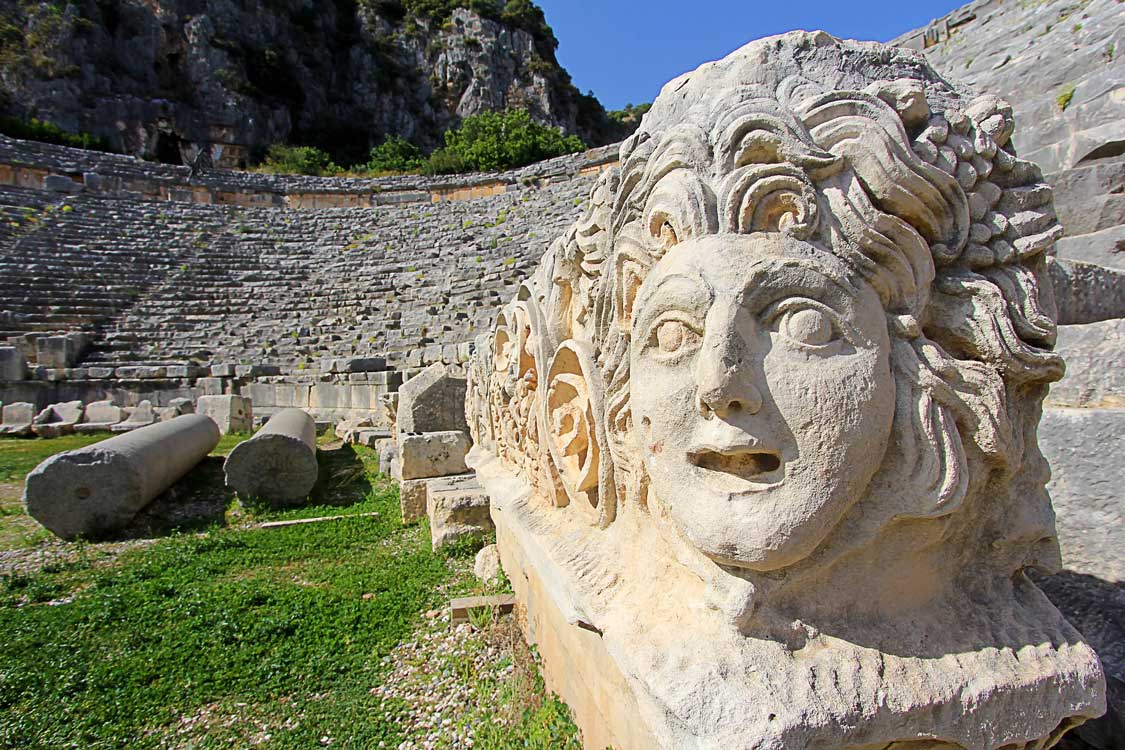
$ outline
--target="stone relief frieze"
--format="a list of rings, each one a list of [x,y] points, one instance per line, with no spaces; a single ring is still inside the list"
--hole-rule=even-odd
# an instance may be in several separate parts
[[[1022,572],[1058,566],[1058,549],[1036,428],[1045,391],[1065,370],[1053,349],[1056,316],[1045,261],[1061,231],[1038,168],[1014,154],[1012,107],[993,97],[958,92],[914,53],[798,32],[757,42],[667,84],[636,134],[622,145],[620,167],[602,173],[580,220],[550,247],[536,271],[477,344],[466,411],[478,447],[529,489],[519,499],[492,498],[522,515],[568,575],[575,606],[651,702],[643,705],[672,747],[1046,748],[1071,726],[1101,712],[1104,688],[1096,657]]]

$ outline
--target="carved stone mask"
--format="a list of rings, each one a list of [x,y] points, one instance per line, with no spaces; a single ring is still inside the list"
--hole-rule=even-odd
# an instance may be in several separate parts
[[[637,442],[656,494],[689,541],[719,564],[763,570],[775,569],[807,556],[862,493],[883,459],[895,409],[885,313],[877,296],[867,283],[851,281],[838,260],[811,244],[781,234],[708,236],[676,246],[656,265],[640,289],[634,309],[631,357],[633,415]]]

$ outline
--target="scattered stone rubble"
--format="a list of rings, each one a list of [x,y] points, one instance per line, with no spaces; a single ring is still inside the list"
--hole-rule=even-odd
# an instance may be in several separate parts
[[[488,507],[488,500],[464,460],[472,444],[467,431],[464,407],[466,379],[460,370],[435,363],[402,385],[397,395],[394,440],[380,445],[380,467],[399,482],[402,523],[413,523],[424,517],[429,519],[432,544],[434,551],[467,538],[483,536],[493,529]]]

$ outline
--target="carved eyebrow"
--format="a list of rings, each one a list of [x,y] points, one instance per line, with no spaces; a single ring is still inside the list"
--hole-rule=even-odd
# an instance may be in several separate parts
[[[833,300],[846,303],[849,308],[859,291],[844,280],[838,279],[824,268],[784,258],[780,264],[767,261],[755,264],[739,296],[740,306],[749,309],[758,309],[776,300],[780,294],[788,292],[801,292],[823,301]]]
[[[713,290],[701,275],[691,273],[673,272],[658,280],[655,285],[646,289],[644,296],[637,300],[637,313],[634,317],[634,329],[646,322],[655,314],[665,312],[670,308],[677,307],[694,312],[701,312],[708,307],[714,295]]]

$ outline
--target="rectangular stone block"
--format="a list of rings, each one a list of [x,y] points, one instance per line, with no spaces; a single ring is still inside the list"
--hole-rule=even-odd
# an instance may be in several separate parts
[[[229,395],[225,396],[203,396],[198,399],[196,407],[196,413],[202,414],[212,419],[218,426],[221,433],[226,434],[238,432],[251,432],[253,425],[253,412],[251,399],[240,396]]]
[[[226,389],[226,382],[223,378],[215,377],[202,377],[197,379],[196,386],[201,395],[208,396],[222,395]]]
[[[373,373],[370,376],[369,382],[389,387],[396,387],[402,384],[402,373],[394,370],[386,370],[381,372]]]
[[[223,363],[225,364],[213,364],[210,368],[211,377],[235,377],[235,364]]]
[[[489,497],[479,486],[475,488],[436,490],[432,483],[427,489],[427,515],[429,516],[432,548],[435,551],[466,538],[475,537],[480,538],[493,531],[494,526],[489,513]]]
[[[512,593],[458,598],[450,600],[451,623],[455,624],[469,621],[471,612],[481,610],[489,610],[498,614],[506,614],[511,612],[515,605],[515,597]]]
[[[27,375],[27,362],[20,350],[15,347],[6,347],[0,347],[0,381],[20,381],[26,379]]]
[[[336,372],[350,373],[382,371],[387,369],[386,359],[382,357],[370,357],[366,358],[358,358],[342,360],[338,360]]]
[[[84,336],[67,335],[65,336],[41,336],[36,341],[36,358],[39,366],[62,369],[69,367],[75,363],[80,355],[83,347]]]
[[[167,377],[172,378],[197,378],[200,372],[200,368],[195,365],[173,365],[166,368]]]
[[[108,379],[112,377],[114,372],[114,368],[104,367],[95,367],[97,366],[87,368],[87,376],[91,379]]]
[[[426,515],[427,495],[427,480],[423,479],[403,480],[400,485],[400,502],[403,524],[411,524],[416,522]]]
[[[471,445],[468,435],[460,431],[445,431],[412,435],[408,434],[400,435],[399,446],[401,461],[401,477],[406,480],[462,474],[468,471],[465,461],[465,457]]]

